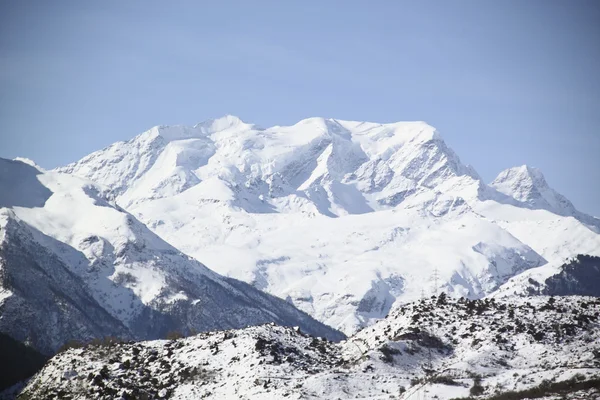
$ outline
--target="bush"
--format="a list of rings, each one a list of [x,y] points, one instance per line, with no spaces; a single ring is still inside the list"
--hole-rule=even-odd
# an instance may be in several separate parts
[[[416,377],[415,377],[410,380],[410,384],[411,386],[415,386],[421,383],[423,381],[420,378]]]
[[[440,305],[446,305],[447,303],[447,296],[445,292],[441,292],[437,300],[437,304]]]
[[[402,353],[398,350],[389,346],[385,343],[379,350],[382,354],[380,358],[381,358],[381,360],[387,363],[392,363],[393,361],[393,355],[397,355]]]
[[[114,345],[123,343],[126,342],[122,339],[115,337],[111,336],[107,336],[103,338],[96,338],[92,340],[89,344],[92,346],[103,347],[110,347]]]
[[[73,339],[68,341],[64,344],[58,349],[57,353],[61,353],[66,351],[69,349],[83,348],[85,345],[84,343]]]
[[[470,390],[470,395],[474,396],[478,396],[483,394],[485,390],[485,389],[481,384],[482,380],[480,376],[475,376],[473,385]]]
[[[430,379],[431,384],[432,383],[441,384],[449,386],[461,386],[463,385],[459,382],[455,381],[452,377],[448,376],[437,376]]]

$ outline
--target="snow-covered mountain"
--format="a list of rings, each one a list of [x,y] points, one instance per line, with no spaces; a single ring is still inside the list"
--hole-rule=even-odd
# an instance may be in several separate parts
[[[600,396],[600,299],[585,297],[539,297],[466,301],[439,296],[426,299],[398,308],[383,320],[338,344],[306,335],[296,329],[267,325],[238,330],[207,333],[183,339],[95,346],[71,349],[54,357],[28,384],[19,398],[64,398],[131,399],[135,398],[204,399],[414,399],[433,398],[444,399],[482,395],[489,398],[502,393],[509,399],[541,398],[590,399]]]
[[[316,118],[305,119],[292,126],[277,126],[264,129],[229,116],[192,126],[155,127],[126,142],[116,143],[58,171],[84,177],[109,188],[117,203],[138,218],[164,240],[218,272],[242,280],[289,301],[316,318],[349,334],[385,316],[395,303],[409,301],[439,289],[473,298],[485,296],[519,272],[551,262],[559,263],[578,254],[600,255],[599,221],[576,211],[566,199],[548,187],[540,172],[526,167],[505,171],[490,185],[485,184],[473,168],[463,164],[434,128],[420,121],[383,124]]]
[[[236,328],[268,322],[301,327],[306,331],[340,340],[344,335],[316,321],[287,302],[258,290],[243,282],[218,275],[197,261],[175,249],[114,203],[106,189],[76,176],[53,172],[43,172],[34,166],[23,162],[0,159],[0,331],[47,353],[52,353],[68,340],[88,340],[99,337],[114,336],[126,339],[148,339],[164,337],[170,330],[184,332]]]
[[[499,191],[535,209],[544,209],[560,215],[573,215],[576,211],[572,203],[566,198],[549,187],[543,175],[539,169],[524,165],[520,167],[510,168],[501,172],[497,177],[490,185]]]
[[[558,215],[575,217],[589,226],[597,232],[600,232],[600,220],[597,219],[576,210],[573,204],[564,196],[557,192],[549,186],[540,170],[536,168],[525,165],[518,167],[510,168],[501,172],[490,185],[500,192],[516,200],[520,206],[535,209],[541,209],[546,210]]]

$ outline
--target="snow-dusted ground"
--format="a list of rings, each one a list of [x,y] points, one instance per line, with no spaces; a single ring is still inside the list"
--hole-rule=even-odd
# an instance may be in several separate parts
[[[537,386],[546,380],[548,385],[575,378],[573,382],[600,381],[600,299],[574,296],[561,298],[537,297],[469,302],[464,300],[431,298],[403,306],[373,326],[364,329],[344,342],[337,344],[305,335],[296,329],[267,325],[238,330],[207,333],[179,340],[135,343],[69,350],[54,357],[41,372],[30,381],[22,395],[38,398],[60,394],[65,398],[151,398],[190,399],[195,398],[236,399],[414,399],[433,398],[446,399],[468,395],[476,380],[480,380],[483,394],[488,395],[509,391],[519,391]],[[594,389],[568,394],[568,398],[593,398]]]
[[[266,294],[242,282],[220,276],[192,258],[175,249],[114,203],[104,188],[76,176],[54,172],[43,172],[25,162],[0,159],[0,300],[0,330],[47,353],[55,351],[69,339],[85,340],[105,336],[145,339],[163,337],[169,330],[183,332],[235,328],[267,322],[302,326],[313,333],[341,339],[343,335],[321,324],[283,300]]]
[[[118,204],[136,216],[163,239],[222,274],[243,280],[287,300],[316,318],[350,334],[384,316],[395,305],[441,289],[475,298],[488,294],[519,272],[548,263],[559,263],[579,253],[600,255],[599,221],[576,211],[570,202],[549,187],[540,171],[525,166],[502,172],[491,185],[485,185],[472,167],[463,165],[434,128],[420,121],[383,124],[312,118],[284,127],[260,128],[229,116],[190,127],[156,127],[126,142],[120,142],[58,170],[81,176],[109,187]]]

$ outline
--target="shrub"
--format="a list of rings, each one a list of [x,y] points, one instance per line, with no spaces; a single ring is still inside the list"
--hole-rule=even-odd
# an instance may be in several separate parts
[[[482,380],[480,376],[475,376],[473,385],[470,390],[470,395],[474,396],[478,396],[483,394],[485,390],[485,389],[481,384]]]
[[[410,384],[411,386],[415,386],[421,383],[423,381],[420,378],[416,377],[415,377],[410,380]]]
[[[137,283],[137,279],[135,276],[128,272],[119,272],[115,277],[113,280],[114,283],[118,285],[131,284],[135,284]]]
[[[452,377],[448,376],[436,376],[430,379],[431,384],[432,383],[441,384],[449,386],[461,386],[463,385],[459,382],[455,381]]]
[[[103,338],[97,338],[93,339],[90,343],[90,345],[100,347],[110,347],[117,344],[124,343],[124,340],[116,337],[111,336],[107,336]]]
[[[384,344],[379,350],[382,354],[380,358],[381,358],[381,360],[387,363],[392,363],[393,361],[393,355],[397,355],[402,353],[397,349],[391,347],[386,344]]]
[[[75,349],[84,347],[85,345],[84,343],[77,340],[72,339],[63,344],[58,350],[57,353],[61,353],[73,348]]]

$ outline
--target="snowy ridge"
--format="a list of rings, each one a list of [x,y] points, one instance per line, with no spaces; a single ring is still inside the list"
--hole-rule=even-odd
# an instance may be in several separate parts
[[[508,391],[523,391],[543,384],[547,395],[564,393],[567,399],[590,398],[599,394],[600,370],[599,324],[600,300],[587,297],[533,297],[525,299],[466,301],[439,296],[405,305],[375,325],[338,344],[303,334],[300,330],[269,325],[237,330],[206,333],[179,340],[116,344],[71,349],[54,357],[28,384],[21,395],[40,398],[59,394],[74,398],[158,398],[179,399],[202,398],[229,399],[348,399],[352,398],[383,399],[454,398],[476,393],[487,396]],[[567,386],[567,393],[556,391]]]
[[[578,254],[600,255],[600,222],[571,208],[568,201],[548,187],[540,172],[529,168],[513,169],[501,174],[491,186],[485,184],[472,167],[464,165],[435,129],[424,122],[372,123],[310,117],[291,126],[277,126],[264,129],[229,116],[188,127],[156,127],[126,142],[117,143],[58,170],[84,177],[109,188],[117,203],[178,249],[199,260],[221,274],[239,279],[289,301],[314,317],[349,334],[385,316],[395,305],[418,298],[422,288],[427,294],[442,288],[450,293],[476,298],[489,294],[517,273],[549,262],[558,264]]]
[[[163,337],[169,331],[189,332],[242,327],[267,322],[276,322],[283,325],[298,325],[309,331],[336,339],[344,337],[340,333],[319,323],[286,302],[255,289],[245,283],[218,275],[190,257],[183,254],[161,239],[131,215],[112,203],[103,188],[75,176],[54,172],[43,172],[22,162],[0,159],[0,320],[0,330],[47,353],[54,351],[69,339],[88,340],[96,337],[115,336],[126,338],[147,339]]]
[[[255,186],[266,182],[270,188],[269,197],[277,198],[292,195],[303,197],[314,204],[320,212],[343,215],[354,212],[337,203],[341,200],[330,184],[344,180],[374,181],[362,189],[366,192],[386,190],[373,200],[383,201],[400,190],[413,189],[417,186],[434,187],[453,177],[467,176],[475,180],[479,179],[474,170],[461,164],[455,153],[445,145],[433,127],[421,122],[410,122],[390,124],[378,124],[311,118],[289,127],[276,127],[264,129],[244,123],[235,117],[228,116],[189,127],[155,127],[127,142],[120,142],[86,157],[78,162],[58,170],[83,176],[110,187],[129,205],[150,199],[172,196],[185,191],[189,187],[174,185],[162,193],[155,191],[180,180],[182,170],[192,174],[199,180],[217,178],[226,182],[228,186],[243,185],[251,192],[263,189]],[[322,182],[325,187],[324,200],[311,196],[311,189],[316,190],[315,183]],[[362,165],[359,175],[351,175]],[[145,195],[135,192],[141,188]],[[371,176],[363,175],[370,170]],[[454,183],[444,185],[451,187]]]

